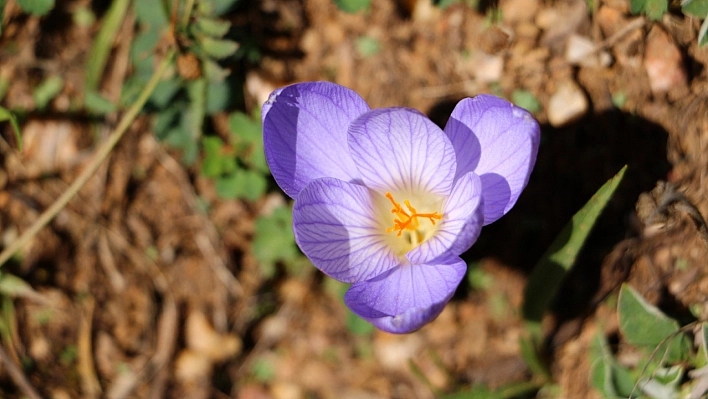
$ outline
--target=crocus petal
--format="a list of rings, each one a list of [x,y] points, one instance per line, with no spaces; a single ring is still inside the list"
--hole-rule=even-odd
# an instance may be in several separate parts
[[[262,111],[264,148],[267,162],[276,181],[286,194],[293,198],[312,180],[322,177],[334,177],[346,181],[359,181],[358,171],[349,153],[347,142],[347,130],[351,122],[370,108],[357,93],[342,86],[326,82],[295,84],[275,91],[264,105]]]
[[[457,167],[456,176],[459,177],[474,170],[480,177],[483,185],[485,225],[494,222],[510,210],[527,184],[536,159],[540,137],[539,125],[528,112],[502,99],[489,95],[479,95],[474,98],[464,99],[457,104],[445,128],[445,132],[453,144],[457,157]]]
[[[443,219],[433,237],[427,240],[417,247],[405,254],[411,263],[423,263],[428,262],[446,253],[453,255],[458,255],[464,252],[472,246],[479,236],[484,220],[483,210],[482,181],[474,172],[469,172],[457,180],[451,194],[443,205],[442,211]]]
[[[368,186],[382,193],[389,191],[433,193],[442,196],[447,196],[452,186],[456,166],[454,150],[449,140],[441,130],[424,115],[413,109],[401,108],[385,108],[369,111],[353,121],[349,129],[348,141],[351,154],[360,173],[363,182]]]
[[[418,329],[438,316],[455,291],[466,272],[466,263],[457,256],[441,259],[432,263],[402,265],[372,279],[353,284],[345,295],[344,300],[353,312],[375,325],[379,329],[393,333],[407,333]]]
[[[374,218],[375,212],[369,189],[360,185],[346,182],[333,178],[322,178],[313,181],[301,190],[295,201],[293,211],[293,227],[297,244],[317,268],[326,274],[342,282],[356,282],[372,278],[398,265],[400,261],[383,242],[383,232]]]

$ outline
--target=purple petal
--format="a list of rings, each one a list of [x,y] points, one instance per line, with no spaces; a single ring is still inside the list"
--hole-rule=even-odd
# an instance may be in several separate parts
[[[530,174],[535,163],[540,139],[540,130],[537,122],[528,112],[502,99],[489,95],[479,95],[474,98],[463,99],[456,106],[445,128],[445,132],[453,144],[457,157],[457,167],[456,176],[459,177],[473,170],[481,177],[483,187],[485,226],[497,220],[511,209],[528,182]]]
[[[366,185],[382,193],[389,191],[433,193],[442,196],[447,196],[451,189],[456,166],[454,149],[445,134],[425,116],[417,111],[405,108],[387,108],[373,110],[364,114],[355,120],[350,127],[348,140],[350,151],[362,178]]]
[[[301,190],[295,201],[293,211],[293,227],[297,244],[317,268],[337,280],[350,283],[370,279],[399,265],[400,260],[383,241],[385,230],[381,228],[375,217],[376,213],[369,189],[363,186],[346,182],[333,178],[322,178],[313,181]]]
[[[276,181],[286,194],[293,198],[312,180],[322,177],[333,177],[346,181],[356,181],[360,180],[358,171],[349,153],[347,142],[347,130],[351,121],[370,109],[363,99],[355,92],[342,86],[326,82],[294,84],[274,91],[262,109],[264,148],[267,162]]]
[[[438,260],[432,263],[402,265],[372,279],[353,284],[345,295],[344,300],[353,312],[375,325],[379,329],[393,333],[407,333],[418,329],[438,316],[455,291],[466,272],[466,263],[457,256]]]
[[[442,210],[443,218],[434,236],[424,242],[419,246],[407,253],[407,257],[411,263],[423,263],[428,262],[444,254],[459,255],[471,247],[478,238],[482,228],[484,219],[483,211],[482,182],[474,172],[469,172],[458,179],[450,196],[444,204]]]

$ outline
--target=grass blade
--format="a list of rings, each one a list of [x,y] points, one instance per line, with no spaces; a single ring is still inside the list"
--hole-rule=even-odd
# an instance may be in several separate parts
[[[538,263],[529,278],[524,295],[523,315],[527,322],[540,323],[542,316],[555,294],[563,278],[575,263],[577,256],[588,236],[597,219],[617,188],[623,177],[627,167],[625,165],[618,174],[603,185],[583,207],[571,219],[554,241]]]

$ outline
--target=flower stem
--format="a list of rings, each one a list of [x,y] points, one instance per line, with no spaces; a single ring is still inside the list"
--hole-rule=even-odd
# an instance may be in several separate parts
[[[134,104],[125,112],[118,125],[108,138],[98,149],[89,163],[76,179],[58,199],[47,209],[42,213],[32,226],[0,253],[0,266],[4,265],[13,255],[25,245],[61,211],[86,183],[97,170],[123,136],[135,119],[150,96],[175,55],[175,51],[170,49]]]

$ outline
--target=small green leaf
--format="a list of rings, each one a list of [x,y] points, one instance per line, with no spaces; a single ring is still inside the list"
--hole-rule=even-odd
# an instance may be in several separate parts
[[[205,155],[202,165],[202,175],[213,178],[220,177],[224,172],[224,163],[221,155],[221,151],[223,147],[223,143],[219,137],[213,136],[207,136],[202,139],[202,145]]]
[[[187,91],[189,99],[189,110],[184,114],[183,125],[191,134],[192,138],[196,143],[202,135],[202,131],[206,110],[206,98],[207,82],[203,77],[187,82]]]
[[[632,13],[637,14],[643,12],[652,20],[659,20],[664,14],[668,8],[668,0],[630,0],[630,8]]]
[[[262,137],[262,127],[260,121],[240,112],[236,112],[231,115],[230,119],[231,143],[239,151],[239,155],[242,160],[252,168],[265,174],[270,173],[265,158]]]
[[[196,25],[200,32],[201,32],[208,36],[219,39],[223,37],[229,30],[231,26],[229,22],[222,20],[202,17],[197,20]]]
[[[174,77],[173,79],[163,80],[158,83],[149,99],[151,105],[152,105],[159,109],[165,108],[171,101],[182,87],[184,82]]]
[[[702,47],[708,45],[708,15],[706,15],[705,19],[702,24],[699,31],[698,39],[698,43],[700,47]]]
[[[355,13],[359,11],[365,10],[369,8],[372,0],[334,0],[335,3],[340,10],[349,13]]]
[[[4,107],[0,106],[0,122],[8,121],[12,127],[15,133],[18,145],[18,149],[22,151],[22,138],[20,128],[16,116]]]
[[[235,87],[224,82],[215,83],[210,81],[207,87],[206,110],[207,114],[212,115],[216,113],[225,111],[234,104],[234,95]]]
[[[144,1],[134,1],[134,9],[138,22],[148,25],[152,28],[160,28],[168,26],[169,21],[164,8],[162,2]]]
[[[99,90],[105,67],[108,61],[115,39],[128,11],[131,1],[129,0],[113,0],[101,23],[99,31],[94,40],[89,56],[88,62],[85,69],[85,85],[88,91]]]
[[[203,15],[219,16],[231,10],[240,0],[203,0],[198,2],[199,9]]]
[[[9,274],[4,273],[0,275],[0,293],[4,295],[17,296],[23,296],[34,291],[30,285],[19,277]]]
[[[596,221],[622,180],[627,167],[625,165],[618,174],[603,185],[583,207],[573,217],[557,237],[537,264],[529,278],[524,295],[523,315],[526,320],[533,323],[540,323],[542,316],[548,305],[553,298],[563,278],[572,267],[590,232]]]
[[[104,97],[99,93],[94,91],[86,91],[85,97],[84,106],[90,113],[98,115],[104,115],[116,111],[117,109],[116,105],[109,100]]]
[[[620,91],[618,92],[613,94],[612,97],[612,101],[613,105],[617,108],[622,108],[625,104],[627,100],[627,95],[624,91]]]
[[[618,303],[619,328],[626,340],[631,344],[652,351],[662,345],[658,353],[663,354],[667,348],[666,360],[671,361],[678,361],[684,357],[683,351],[685,342],[682,334],[676,334],[679,329],[678,323],[665,315],[657,308],[648,303],[642,296],[629,286],[625,284],[621,287]]]
[[[367,58],[375,55],[380,52],[381,46],[379,42],[375,38],[367,36],[360,36],[356,41],[356,47],[357,51],[362,57]]]
[[[62,78],[58,76],[51,76],[43,81],[34,91],[32,96],[38,109],[42,109],[46,108],[50,101],[56,97],[62,90],[64,86],[64,82]]]
[[[700,333],[702,338],[701,347],[704,357],[705,362],[708,363],[708,323],[704,322],[701,325]]]
[[[691,0],[687,1],[683,1],[681,6],[683,14],[689,14],[695,17],[700,18],[706,18],[708,15],[708,0]]]
[[[228,199],[234,199],[239,198],[254,201],[264,194],[267,186],[267,182],[261,174],[248,170],[239,169],[228,175],[221,178],[216,181],[216,189],[217,193],[221,198]]]
[[[538,113],[541,109],[541,104],[531,92],[527,90],[523,90],[515,90],[512,94],[512,102],[519,107],[523,108],[533,114]]]
[[[591,366],[590,373],[590,382],[593,388],[599,391],[606,398],[613,398],[618,396],[614,386],[612,372],[612,366],[605,358],[601,358],[594,361]]]
[[[267,360],[262,358],[256,360],[251,367],[251,372],[255,380],[262,383],[266,383],[270,381],[274,378],[276,374],[275,369],[272,364]]]
[[[17,0],[18,5],[22,8],[23,11],[32,14],[36,16],[42,16],[47,14],[54,8],[55,4],[55,0]]]
[[[203,61],[204,74],[208,81],[212,84],[216,83],[221,84],[230,75],[231,71],[227,69],[222,67],[217,63],[210,59],[207,59]]]
[[[278,261],[293,259],[298,256],[299,253],[295,243],[292,227],[292,222],[291,209],[284,207],[280,207],[273,210],[272,214],[265,216],[258,217],[255,222],[255,234],[252,247],[254,255],[259,262],[263,264],[273,264]]]
[[[352,311],[348,310],[347,315],[347,328],[349,332],[355,335],[369,335],[373,333],[374,329],[373,325],[356,315]]]
[[[201,42],[201,47],[206,54],[214,58],[218,59],[222,59],[230,56],[234,54],[239,48],[239,44],[235,42],[230,40],[226,40],[216,39],[205,37]]]

